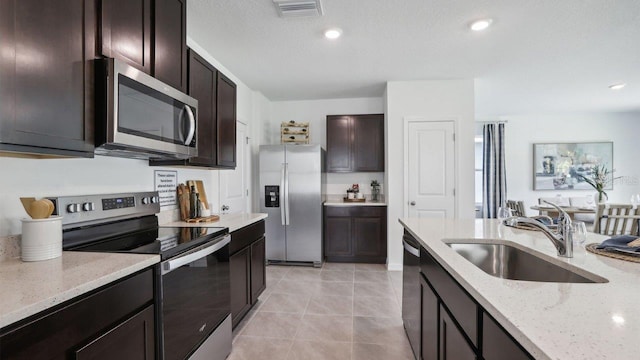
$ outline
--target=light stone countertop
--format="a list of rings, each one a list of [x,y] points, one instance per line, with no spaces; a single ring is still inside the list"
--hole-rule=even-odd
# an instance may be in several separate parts
[[[587,252],[584,247],[574,248],[574,257],[570,259],[559,258],[550,240],[537,231],[526,231],[503,226],[496,220],[479,220],[427,219],[407,218],[399,221],[445,269],[526,349],[537,359],[638,359],[637,345],[640,340],[640,264],[601,256]],[[585,284],[532,282],[501,279],[488,275],[450,248],[444,243],[461,239],[468,242],[500,241],[540,255],[564,267],[575,269],[584,276],[586,271],[609,280],[608,283]],[[606,236],[589,233],[585,244],[606,240]]]
[[[19,259],[7,259],[0,262],[0,282],[2,289],[0,293],[0,329],[11,324],[119,279],[160,262],[160,256],[154,255],[79,252],[63,251],[61,257],[44,261],[32,262],[23,262]]]
[[[324,206],[385,206],[387,205],[385,201],[384,195],[381,195],[381,201],[371,201],[371,195],[365,195],[366,202],[346,202],[343,200],[344,196],[342,195],[324,195]]]
[[[195,223],[189,223],[181,221],[174,221],[162,224],[159,226],[176,227],[228,227],[230,233],[264,219],[268,216],[266,213],[243,213],[241,214],[224,214],[220,215],[220,220],[211,222]]]

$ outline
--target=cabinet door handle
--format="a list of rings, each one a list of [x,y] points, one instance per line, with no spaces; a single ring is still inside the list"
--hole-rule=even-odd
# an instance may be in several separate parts
[[[415,206],[416,204],[416,202],[415,201],[411,201],[410,204],[411,206]]]

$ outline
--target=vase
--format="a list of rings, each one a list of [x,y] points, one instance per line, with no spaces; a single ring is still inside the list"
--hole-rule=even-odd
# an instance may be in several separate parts
[[[594,195],[594,200],[595,204],[604,204],[608,200],[608,196],[604,193],[602,193],[596,192]]]

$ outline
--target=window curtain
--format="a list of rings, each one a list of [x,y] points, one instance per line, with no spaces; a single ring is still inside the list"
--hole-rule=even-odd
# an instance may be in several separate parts
[[[483,210],[484,218],[497,218],[498,208],[506,204],[506,179],[505,160],[504,137],[504,123],[498,124],[485,124],[483,127]]]

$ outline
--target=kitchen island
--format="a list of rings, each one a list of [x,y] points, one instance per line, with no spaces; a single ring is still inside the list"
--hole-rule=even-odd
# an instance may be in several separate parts
[[[492,318],[527,352],[536,359],[636,359],[638,354],[635,345],[640,338],[640,312],[638,308],[638,297],[640,293],[640,264],[599,256],[588,252],[582,247],[575,248],[573,259],[559,258],[552,244],[542,233],[506,227],[496,220],[410,219],[400,219],[407,232],[417,240],[426,256],[431,258],[452,277],[479,306],[481,310]],[[541,257],[590,279],[604,281],[600,283],[563,283],[522,281],[502,279],[489,275],[458,254],[446,244],[452,242],[478,243],[495,242],[508,244]],[[586,243],[601,242],[606,236],[589,234]],[[482,350],[482,336],[478,336],[477,347]]]

